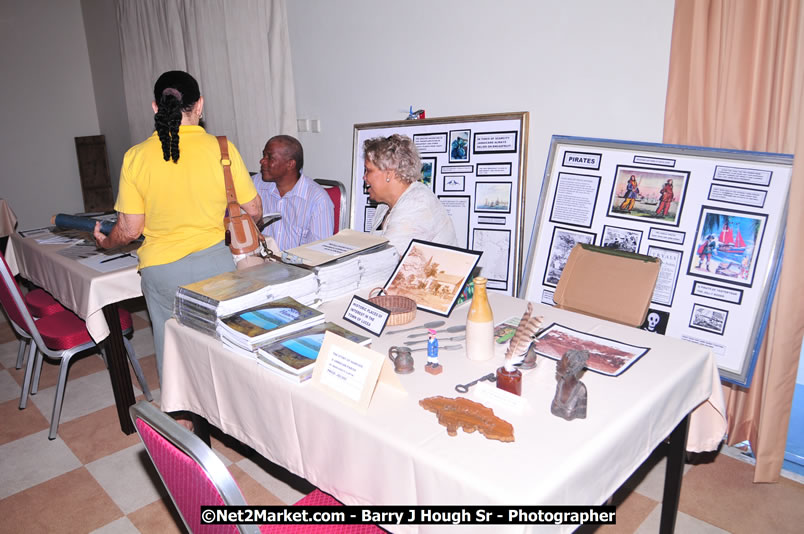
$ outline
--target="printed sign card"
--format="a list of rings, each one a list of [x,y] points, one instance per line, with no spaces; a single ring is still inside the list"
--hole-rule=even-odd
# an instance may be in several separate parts
[[[367,411],[383,366],[388,361],[384,355],[328,332],[326,332],[312,376],[312,384],[337,399],[363,413]]]
[[[376,305],[367,300],[355,295],[352,299],[345,312],[343,318],[346,321],[368,331],[374,335],[379,337],[384,329],[390,315],[390,311],[382,307]]]

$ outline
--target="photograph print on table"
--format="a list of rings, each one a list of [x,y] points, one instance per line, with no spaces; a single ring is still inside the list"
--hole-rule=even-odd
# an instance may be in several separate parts
[[[572,248],[578,243],[587,244],[594,244],[596,235],[592,233],[582,232],[560,227],[554,227],[552,239],[548,255],[548,259],[543,280],[544,285],[556,287]]]
[[[628,229],[614,226],[604,225],[601,241],[601,246],[607,248],[634,253],[638,253],[643,233],[641,230]]]
[[[463,287],[475,268],[483,252],[464,249],[413,239],[405,253],[384,288],[387,294],[405,296],[415,301],[418,309],[444,316],[449,316]]]
[[[695,303],[692,310],[689,326],[692,328],[714,333],[719,335],[723,335],[725,328],[728,315],[728,311],[721,309],[710,307]]]
[[[537,353],[555,360],[560,360],[568,350],[585,350],[589,352],[589,357],[585,367],[591,371],[611,376],[617,376],[621,374],[651,349],[647,347],[641,347],[598,336],[585,333],[559,324],[553,323],[542,331],[533,342],[533,346]]]
[[[466,129],[464,130],[454,130],[450,131],[449,158],[449,163],[453,163],[470,162],[470,142],[471,130]]]
[[[689,275],[725,281],[748,287],[752,286],[767,219],[767,214],[752,213],[720,209],[709,206],[703,206],[701,212],[695,236],[696,240],[687,271]]]
[[[669,170],[660,170],[629,166],[617,165],[608,210],[608,216],[653,223],[678,226],[686,192],[689,172]]]

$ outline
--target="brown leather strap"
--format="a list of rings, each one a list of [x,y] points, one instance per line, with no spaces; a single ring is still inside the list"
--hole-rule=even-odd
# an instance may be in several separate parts
[[[235,215],[239,214],[239,202],[238,204],[233,182],[231,171],[231,160],[229,159],[228,146],[228,141],[226,136],[216,136],[220,147],[221,155],[221,163],[223,167],[227,200],[230,215]],[[232,204],[235,204],[237,209],[233,210]]]

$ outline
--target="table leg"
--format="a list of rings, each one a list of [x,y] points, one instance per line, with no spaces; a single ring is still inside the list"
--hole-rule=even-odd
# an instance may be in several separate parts
[[[123,342],[117,304],[113,303],[103,307],[103,312],[110,331],[109,336],[105,341],[108,367],[121,429],[126,434],[132,434],[135,429],[129,414],[129,407],[135,403],[135,399],[128,365],[128,361]]]
[[[193,431],[207,446],[211,447],[210,432],[210,425],[207,420],[203,417],[197,414],[191,412],[190,414],[193,425]]]
[[[684,466],[689,418],[688,414],[677,426],[670,435],[666,468],[660,524],[660,534],[672,534],[674,531],[679,502]]]

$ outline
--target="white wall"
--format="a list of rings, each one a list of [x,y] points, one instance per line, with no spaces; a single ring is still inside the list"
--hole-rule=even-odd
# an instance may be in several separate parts
[[[525,222],[525,254],[530,240],[550,138],[554,134],[661,142],[674,0],[588,0],[560,1],[503,0],[494,2],[479,0],[443,1],[411,0],[396,2],[365,0],[288,0],[288,15],[299,118],[321,119],[322,132],[298,134],[305,148],[306,172],[312,177],[338,179],[350,186],[353,124],[404,119],[409,106],[425,109],[429,117],[501,112],[529,111],[528,177]]]
[[[108,0],[80,0],[85,27],[100,133],[105,136],[113,195],[116,200],[120,170],[124,154],[133,144],[130,138],[129,128],[124,90],[119,38],[115,7],[115,2]]]
[[[0,0],[0,70],[3,80],[0,84],[0,162],[0,196],[8,200],[19,219],[19,228],[24,229],[49,224],[50,217],[57,212],[79,212],[83,208],[74,137],[99,134],[98,120],[79,0],[30,0],[22,1]]]

